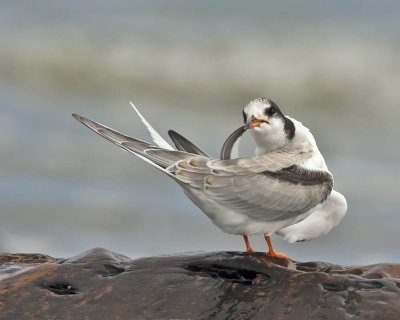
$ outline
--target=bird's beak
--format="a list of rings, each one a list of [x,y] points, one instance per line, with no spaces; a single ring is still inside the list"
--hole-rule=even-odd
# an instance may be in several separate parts
[[[248,125],[249,127],[250,128],[254,128],[259,127],[264,123],[268,123],[266,124],[270,123],[266,120],[262,119],[258,119],[253,116],[248,120],[250,120]]]

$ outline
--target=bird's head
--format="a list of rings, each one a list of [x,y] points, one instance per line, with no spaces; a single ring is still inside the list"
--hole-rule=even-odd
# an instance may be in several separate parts
[[[258,148],[262,152],[268,152],[276,150],[284,146],[294,137],[295,131],[295,127],[292,121],[288,118],[284,116],[277,104],[270,99],[264,98],[258,98],[250,101],[243,110],[244,123],[251,128],[251,132],[254,138]]]

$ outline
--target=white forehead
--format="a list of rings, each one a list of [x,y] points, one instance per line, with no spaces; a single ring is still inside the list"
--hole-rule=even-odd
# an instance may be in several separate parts
[[[263,112],[266,108],[270,108],[271,106],[270,102],[267,99],[263,98],[260,98],[252,100],[245,106],[244,111],[246,114],[253,114]]]

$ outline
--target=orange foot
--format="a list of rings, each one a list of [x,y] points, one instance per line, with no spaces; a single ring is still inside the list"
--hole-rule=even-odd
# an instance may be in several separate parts
[[[269,252],[268,252],[267,256],[273,257],[281,259],[289,259],[291,258],[284,253],[275,251],[272,245],[272,243],[269,235],[264,235],[266,241],[269,248]]]
[[[243,235],[244,240],[246,245],[246,251],[249,253],[253,253],[254,251],[250,243],[247,235]]]
[[[267,256],[273,257],[281,259],[290,259],[290,257],[284,253],[282,252],[278,252],[274,251],[271,253],[272,252],[268,252]]]

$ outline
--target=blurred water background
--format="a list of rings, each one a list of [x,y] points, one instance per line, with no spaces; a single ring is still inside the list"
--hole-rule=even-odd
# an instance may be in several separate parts
[[[400,29],[400,1],[250,1],[83,1],[42,1],[1,1],[0,7],[0,251],[17,252],[38,252],[67,257],[93,247],[100,246],[134,257],[198,250],[244,250],[243,238],[222,233],[183,194],[178,186],[153,168],[96,135],[75,121],[69,113],[76,112],[141,139],[150,140],[147,133],[128,103],[131,99],[153,125],[163,133],[172,128],[185,135],[216,157],[226,137],[242,123],[241,110],[250,98],[269,96],[288,114],[301,121],[313,132],[335,178],[336,189],[345,194],[349,205],[348,214],[339,226],[326,236],[307,243],[289,244],[275,237],[276,247],[298,260],[322,260],[347,264],[400,261],[399,167]],[[258,251],[266,250],[262,236],[250,238]],[[244,145],[252,143],[245,138]]]

